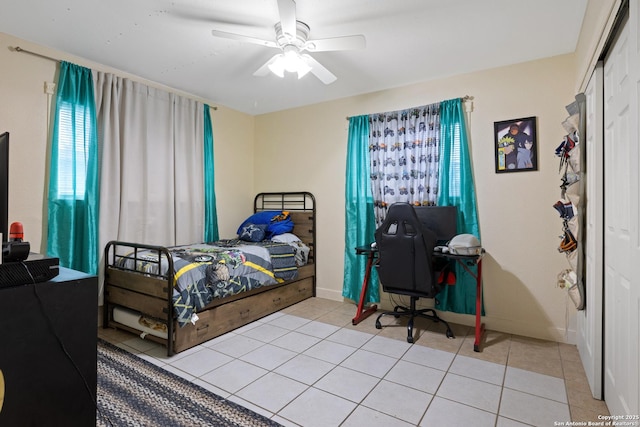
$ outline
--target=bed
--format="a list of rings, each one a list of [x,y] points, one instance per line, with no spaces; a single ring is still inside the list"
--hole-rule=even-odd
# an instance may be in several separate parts
[[[168,356],[185,350],[315,295],[316,275],[316,223],[315,198],[310,192],[271,192],[255,195],[253,214],[240,226],[238,239],[225,239],[212,243],[164,247],[131,242],[111,241],[105,247],[103,327],[126,330],[166,346]],[[251,219],[270,215],[274,212],[282,212],[282,218],[270,218],[280,225],[291,223],[292,229],[269,236],[271,226],[253,225]],[[267,232],[266,238],[246,239],[247,231]]]

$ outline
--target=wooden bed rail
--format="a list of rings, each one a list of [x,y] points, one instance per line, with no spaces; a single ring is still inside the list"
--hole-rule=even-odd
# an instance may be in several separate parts
[[[106,294],[111,283],[110,278],[119,276],[117,272],[135,273],[149,279],[148,294],[157,297],[162,297],[167,301],[163,312],[164,316],[156,316],[163,317],[167,325],[167,345],[169,354],[173,354],[173,347],[174,343],[173,334],[175,314],[173,306],[174,265],[170,251],[166,247],[114,240],[107,243],[104,251],[105,267],[104,271],[105,277],[104,289]],[[103,312],[103,325],[108,326],[110,319],[109,300],[105,294]],[[142,263],[156,267],[144,272],[138,268]],[[133,265],[129,268],[123,264],[129,260]],[[157,281],[164,282],[162,287],[158,290]],[[149,252],[155,254],[155,258],[148,257]],[[166,263],[166,269],[162,268],[163,259]],[[148,255],[143,257],[140,252],[145,251]]]

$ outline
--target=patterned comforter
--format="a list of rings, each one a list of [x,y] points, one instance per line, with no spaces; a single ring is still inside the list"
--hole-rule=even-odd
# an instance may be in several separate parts
[[[254,243],[234,239],[205,244],[199,244],[180,246],[169,248],[172,254],[175,272],[173,294],[173,301],[178,323],[181,326],[197,320],[196,312],[202,309],[215,298],[222,298],[261,287],[295,279],[298,274],[296,262],[296,249],[289,244],[266,241]],[[151,269],[158,269],[157,252],[141,252],[138,257],[138,264],[136,270],[151,273],[159,273]],[[119,267],[134,269],[133,260],[125,257],[120,259]],[[161,268],[166,271],[167,263],[163,260]]]

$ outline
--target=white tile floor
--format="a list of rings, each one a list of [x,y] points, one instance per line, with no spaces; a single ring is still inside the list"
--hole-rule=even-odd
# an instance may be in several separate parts
[[[300,316],[300,310],[290,309],[272,315],[201,345],[168,358],[164,347],[129,334],[100,332],[100,336],[149,361],[286,426],[322,427],[339,426],[548,426],[572,420],[565,379],[511,366],[507,358],[498,363],[474,357],[483,353],[463,352],[461,344],[469,346],[473,343],[458,332],[457,352],[430,347],[422,341],[426,335],[412,345],[403,340],[407,330],[400,327],[398,337],[384,336],[369,325],[352,327],[326,323],[320,315]]]

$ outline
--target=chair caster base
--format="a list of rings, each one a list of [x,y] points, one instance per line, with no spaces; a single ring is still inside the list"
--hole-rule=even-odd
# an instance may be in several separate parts
[[[408,316],[409,318],[407,329],[407,342],[413,345],[414,341],[413,333],[414,327],[414,318],[419,317],[429,319],[436,323],[442,323],[446,329],[445,330],[446,336],[449,340],[455,338],[454,334],[448,323],[445,320],[441,319],[433,309],[416,310],[415,304],[416,304],[417,297],[412,297],[411,302],[411,307],[407,308],[398,306],[394,307],[394,310],[380,313],[376,319],[375,324],[375,328],[379,330],[382,329],[382,325],[380,321],[381,317],[385,315],[394,316],[394,318],[404,317]]]

